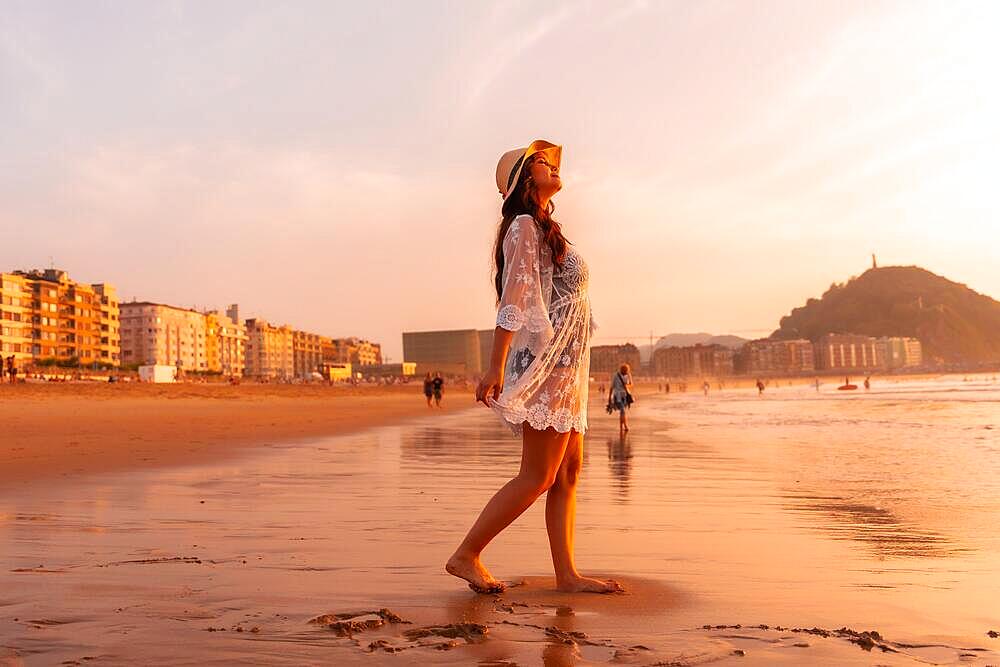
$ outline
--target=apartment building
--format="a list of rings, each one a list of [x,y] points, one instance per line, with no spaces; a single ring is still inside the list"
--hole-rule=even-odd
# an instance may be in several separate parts
[[[246,319],[247,342],[245,375],[258,378],[290,379],[295,375],[293,330],[286,325],[275,326],[260,318]]]
[[[612,373],[617,372],[623,363],[628,363],[635,374],[639,371],[641,364],[640,351],[633,343],[627,343],[622,345],[612,345],[592,346],[590,352],[590,368],[592,373]]]
[[[380,344],[366,340],[352,337],[346,340],[349,353],[349,360],[354,367],[363,366],[372,366],[382,364],[382,357]]]
[[[661,348],[654,351],[651,365],[654,375],[669,377],[716,377],[733,375],[734,366],[734,354],[732,350],[720,345],[699,345]]]
[[[320,335],[298,330],[293,330],[293,354],[294,376],[299,377],[308,377],[311,373],[320,371],[324,359],[323,354],[323,339]]]
[[[31,287],[23,276],[12,273],[0,273],[0,353],[6,366],[6,359],[13,355],[15,366],[19,369],[31,362],[33,341],[32,334],[32,296]]]
[[[230,377],[239,377],[244,374],[246,365],[246,353],[248,338],[246,328],[239,320],[238,305],[232,304],[225,313],[218,311],[205,312],[206,322],[206,355],[209,370]]]
[[[207,324],[205,315],[195,310],[145,301],[120,303],[121,321],[121,357],[123,365],[171,365],[187,371],[205,372],[209,370],[208,359]]]
[[[4,291],[19,291],[12,285],[19,281],[23,305],[25,292],[29,293],[31,338],[29,351],[33,362],[58,362],[70,365],[88,365],[117,366],[120,347],[117,297],[113,286],[107,283],[87,284],[71,280],[65,271],[53,269],[18,271],[5,275],[4,282],[12,286]],[[5,305],[4,310],[13,312],[13,306]]]
[[[107,283],[93,284],[97,306],[100,335],[99,346],[99,357],[101,363],[116,367],[120,366],[121,337],[120,332],[120,305],[115,287]]]
[[[828,334],[819,338],[814,345],[815,365],[818,370],[874,370],[887,368],[885,355],[886,349],[885,345],[872,337],[852,334]]]
[[[747,342],[738,354],[739,360],[736,367],[742,372],[757,376],[811,373],[815,371],[814,346],[810,341],[805,339],[781,340],[762,339]]]
[[[891,369],[920,367],[923,363],[922,346],[918,339],[906,337],[886,337],[878,339],[885,349],[885,357],[886,365]]]

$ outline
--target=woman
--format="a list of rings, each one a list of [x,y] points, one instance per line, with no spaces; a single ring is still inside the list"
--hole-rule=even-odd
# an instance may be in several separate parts
[[[624,363],[613,377],[608,398],[609,413],[615,410],[619,411],[620,432],[624,433],[629,431],[626,412],[634,400],[632,390],[633,383],[629,364]]]
[[[427,402],[427,407],[432,408],[433,384],[433,379],[429,370],[426,374],[423,384],[423,392]]]
[[[524,512],[542,493],[546,493],[546,524],[558,589],[563,591],[608,593],[623,590],[619,583],[584,577],[575,568],[573,551],[576,486],[582,463],[583,436],[586,429],[590,338],[594,328],[587,291],[588,269],[580,256],[570,247],[553,215],[551,197],[561,189],[559,173],[561,146],[537,140],[529,146],[504,153],[497,167],[497,185],[503,199],[502,216],[494,251],[498,313],[489,368],[476,389],[476,399],[494,410],[522,441],[520,472],[493,496],[445,567],[448,572],[467,581],[475,592],[496,593],[505,588],[482,564],[479,556],[492,539]]]

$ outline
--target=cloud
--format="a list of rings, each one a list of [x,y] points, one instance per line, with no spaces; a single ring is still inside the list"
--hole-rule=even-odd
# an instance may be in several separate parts
[[[47,58],[39,36],[25,26],[14,25],[14,21],[10,20],[5,27],[0,27],[0,97],[6,110],[0,109],[0,119],[12,114],[30,116],[49,112],[48,104],[64,87],[64,76],[54,62]]]
[[[484,43],[491,43],[492,47],[484,52],[481,57],[462,65],[471,79],[463,101],[463,107],[471,112],[478,104],[484,95],[505,72],[509,71],[513,64],[523,57],[533,48],[574,15],[571,5],[562,4],[554,10],[539,16],[514,16],[514,22],[521,25],[506,31],[501,29],[497,32],[500,17],[493,15],[482,29],[482,33],[491,33],[487,39],[479,40],[469,44],[470,50],[481,51]],[[532,4],[529,9],[529,14],[543,5]]]

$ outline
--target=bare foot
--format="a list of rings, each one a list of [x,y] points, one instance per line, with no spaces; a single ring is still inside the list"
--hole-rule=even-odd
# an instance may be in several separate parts
[[[478,558],[470,559],[455,553],[446,564],[446,571],[452,575],[466,580],[473,591],[483,594],[493,594],[505,591],[505,585],[493,577]]]
[[[563,592],[590,592],[606,594],[609,593],[621,593],[625,592],[624,587],[618,582],[614,580],[603,580],[580,576],[557,584],[557,589]]]

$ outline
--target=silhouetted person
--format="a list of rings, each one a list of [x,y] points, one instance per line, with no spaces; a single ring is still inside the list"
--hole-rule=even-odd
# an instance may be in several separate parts
[[[870,390],[870,376],[865,378],[864,385],[865,390]]]
[[[432,391],[434,400],[437,407],[441,408],[441,401],[443,393],[443,389],[444,381],[440,372],[437,372],[432,382]]]
[[[423,392],[427,402],[428,408],[432,407],[433,385],[433,379],[431,374],[428,370],[423,382]]]
[[[756,386],[758,390],[758,394],[760,397],[763,393],[765,389],[765,385],[762,380],[758,378],[756,382]]]

